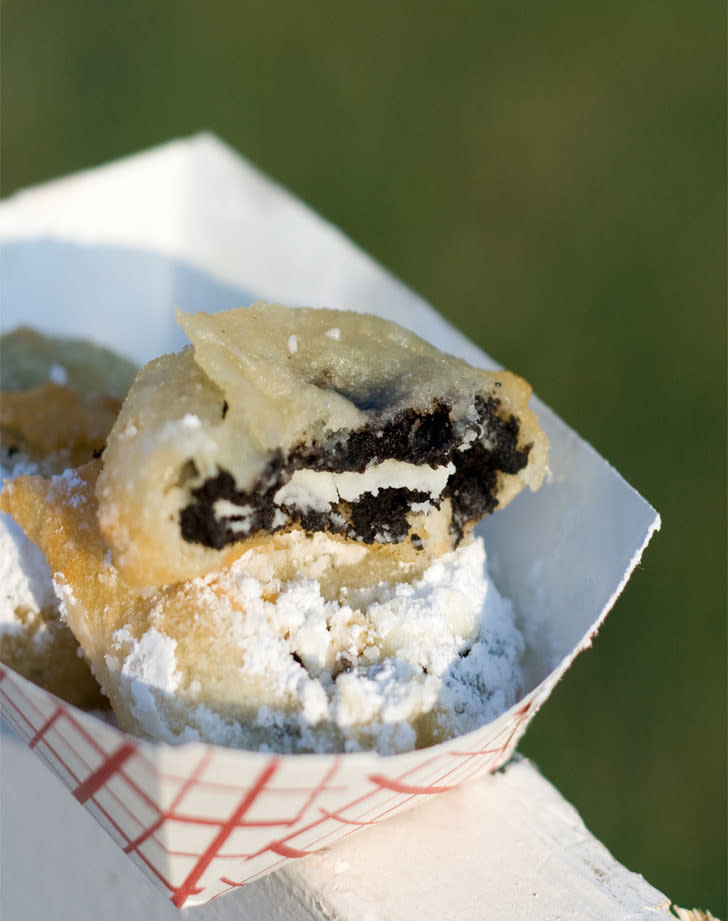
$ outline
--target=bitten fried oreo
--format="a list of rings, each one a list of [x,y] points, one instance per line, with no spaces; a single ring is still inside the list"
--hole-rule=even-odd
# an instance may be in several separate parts
[[[538,488],[546,471],[548,443],[528,405],[531,387],[512,373],[482,371],[443,353],[405,329],[377,317],[339,311],[260,304],[216,314],[177,315],[193,346],[151,362],[136,379],[109,438],[97,489],[99,523],[122,577],[131,585],[160,585],[217,570],[239,554],[241,542],[298,529],[310,534],[320,532],[368,545],[395,545],[405,558],[421,550],[430,533],[445,534],[445,550],[456,548],[478,519],[509,502],[523,487]]]
[[[138,376],[99,458],[57,476],[18,476],[0,493],[0,508],[10,513],[49,562],[61,610],[124,729],[169,742],[195,740],[282,752],[378,750],[387,754],[432,744],[482,725],[515,702],[522,690],[522,643],[510,604],[487,578],[482,540],[471,535],[474,522],[507,502],[526,485],[537,489],[546,471],[548,444],[527,404],[531,388],[514,374],[483,372],[440,352],[402,328],[370,315],[260,305],[213,315],[178,315],[193,346],[150,363]]]

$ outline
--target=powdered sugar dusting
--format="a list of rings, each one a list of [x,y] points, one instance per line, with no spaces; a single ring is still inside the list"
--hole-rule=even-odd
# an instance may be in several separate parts
[[[151,627],[139,640],[135,639],[126,627],[114,632],[112,648],[105,658],[111,673],[115,673],[122,693],[131,698],[131,708],[133,715],[156,737],[167,740],[171,734],[166,726],[160,701],[175,693],[179,684],[179,677],[175,655],[176,641]]]
[[[54,604],[54,594],[48,565],[39,548],[26,537],[22,530],[8,514],[0,513],[0,632],[20,632],[25,629],[19,615],[28,616]]]
[[[68,468],[62,473],[52,477],[51,482],[54,488],[58,488],[62,490],[66,493],[69,504],[74,508],[86,502],[86,497],[84,493],[85,484],[76,470],[72,468]]]
[[[268,751],[355,751],[373,749],[388,753],[410,750],[474,729],[496,717],[517,700],[523,683],[519,660],[525,645],[514,624],[512,608],[486,576],[484,547],[479,539],[434,562],[415,582],[381,583],[335,600],[325,598],[317,579],[299,575],[284,583],[255,569],[252,550],[225,571],[189,582],[186,591],[195,598],[195,622],[205,620],[210,652],[195,659],[188,645],[192,622],[185,629],[168,613],[162,598],[149,615],[147,631],[137,639],[129,629],[118,630],[105,661],[118,680],[136,723],[149,735],[175,742],[193,739]]]
[[[65,367],[56,363],[52,363],[48,371],[48,379],[52,382],[58,385],[66,385],[68,382],[68,372]]]
[[[40,549],[26,537],[19,525],[7,513],[0,513],[0,633],[20,633],[26,629],[21,617],[27,618],[56,603],[48,565]],[[14,468],[12,472],[0,467],[0,481],[23,472],[34,472],[25,465],[21,468]],[[41,630],[36,636],[43,635]]]

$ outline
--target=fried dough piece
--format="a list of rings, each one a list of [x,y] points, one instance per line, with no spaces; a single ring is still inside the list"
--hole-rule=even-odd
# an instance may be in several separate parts
[[[0,552],[4,576],[0,616],[0,660],[24,677],[75,705],[87,709],[104,709],[108,706],[72,632],[62,620],[51,582],[51,575],[38,547],[32,544],[10,516],[0,513]],[[59,463],[61,454],[45,455],[48,462],[44,469],[54,469]]]
[[[340,750],[348,744],[367,744],[367,722],[348,739],[336,719],[345,703],[326,701],[338,692],[351,711],[358,699],[347,676],[337,691],[334,679],[357,661],[376,666],[400,630],[395,612],[384,617],[386,637],[368,612],[381,611],[400,584],[408,585],[425,576],[434,558],[421,550],[406,564],[394,545],[369,546],[326,534],[307,535],[299,529],[238,544],[232,565],[211,575],[151,590],[129,587],[112,563],[98,525],[95,491],[99,460],[49,480],[36,476],[22,476],[7,484],[0,497],[0,508],[10,513],[42,550],[51,565],[65,620],[73,631],[124,729],[171,742],[198,738],[255,748],[271,745],[282,750]],[[477,632],[481,598],[466,585],[440,591],[447,600],[453,658],[469,632]],[[410,689],[411,707],[430,706],[424,719],[430,733],[438,731],[432,712],[435,676],[428,676],[426,662],[412,671]],[[405,588],[396,604],[421,604],[414,589]],[[410,748],[415,743],[415,730],[404,720],[399,731]],[[483,558],[476,554],[471,568],[482,581]],[[273,731],[264,714],[277,713]],[[310,643],[310,630],[318,631],[317,643]],[[442,539],[433,533],[432,547]],[[434,737],[421,737],[424,745]]]
[[[59,619],[57,605],[53,603],[40,609],[28,608],[15,609],[19,629],[0,632],[0,661],[27,679],[80,708],[99,710],[107,709],[109,705],[80,651],[79,645],[70,629]]]
[[[49,336],[28,327],[20,327],[0,336],[0,351],[2,358],[0,365],[0,391],[27,390],[38,386],[49,380],[64,384],[78,393],[89,395],[112,395],[123,398],[134,380],[137,370],[132,362],[109,349],[81,339]]]
[[[114,630],[126,622],[122,611],[130,605],[133,593],[120,584],[113,571],[105,566],[106,547],[97,525],[93,490],[99,462],[93,461],[85,467],[67,471],[48,480],[38,475],[20,476],[6,484],[0,496],[0,510],[8,512],[44,554],[54,575],[54,585],[62,600],[62,614],[82,648],[103,690],[108,694],[108,673],[103,660]],[[80,607],[88,611],[88,617],[76,614]]]
[[[86,462],[101,451],[135,372],[130,362],[108,350],[84,341],[49,337],[25,327],[0,336],[0,474],[10,477],[29,470],[49,475]],[[6,516],[0,516],[0,537],[6,581],[0,616],[0,660],[28,679],[82,708],[108,707],[70,629],[61,621],[48,570],[38,551]]]
[[[121,398],[110,395],[86,396],[64,385],[48,381],[28,390],[4,392],[0,394],[0,441],[2,445],[4,466],[12,468],[17,458],[22,457],[25,464],[32,464],[46,474],[58,473],[65,469],[85,463],[101,452],[122,404]]]
[[[111,432],[98,485],[100,527],[111,547],[115,564],[129,584],[152,586],[202,575],[225,566],[231,547],[263,535],[299,528],[309,533],[325,532],[368,545],[395,545],[405,556],[423,545],[428,517],[447,518],[448,549],[458,546],[482,516],[507,504],[525,485],[537,490],[546,474],[548,442],[527,404],[532,391],[527,383],[509,372],[484,372],[442,352],[397,325],[377,317],[338,311],[259,304],[216,314],[177,315],[194,347],[153,361],[140,373]]]
[[[131,362],[108,349],[83,340],[47,336],[25,326],[0,336],[0,465],[10,473],[15,468],[32,466],[47,476],[84,463],[101,451],[136,372]]]

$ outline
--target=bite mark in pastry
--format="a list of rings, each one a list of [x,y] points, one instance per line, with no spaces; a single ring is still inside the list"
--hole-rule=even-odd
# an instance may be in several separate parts
[[[525,485],[538,489],[547,467],[547,442],[527,404],[531,387],[512,373],[483,371],[442,352],[397,325],[371,315],[260,304],[216,314],[177,315],[194,346],[150,363],[137,378],[110,436],[98,487],[100,525],[123,577],[132,584],[153,585],[203,574],[225,565],[231,546],[259,535],[299,528],[308,533],[326,532],[364,543],[422,547],[422,525],[432,516],[445,517],[452,549],[483,515],[507,504]]]

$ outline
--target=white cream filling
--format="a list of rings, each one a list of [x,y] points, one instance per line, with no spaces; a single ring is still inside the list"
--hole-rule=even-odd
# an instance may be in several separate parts
[[[224,499],[217,499],[214,504],[214,510],[216,517],[244,517],[253,514],[253,508],[250,504],[243,505],[239,505]]]
[[[419,465],[388,459],[367,468],[363,473],[347,472],[336,473],[306,469],[297,470],[288,482],[277,491],[274,497],[275,504],[279,506],[290,506],[322,512],[326,512],[340,500],[355,501],[366,493],[375,495],[383,488],[404,488],[428,493],[434,499],[438,498],[455,468],[453,464],[437,467]]]
[[[213,510],[216,518],[225,521],[227,527],[234,533],[247,534],[250,530],[254,509],[250,504],[239,505],[224,499],[219,499],[214,502]]]
[[[367,494],[375,495],[383,488],[405,488],[426,493],[434,500],[439,497],[455,468],[453,463],[438,467],[419,465],[389,459],[377,464],[373,464],[362,473],[350,472],[335,473],[308,469],[296,470],[290,480],[277,491],[274,497],[275,510],[274,527],[283,526],[288,519],[282,508],[289,507],[328,513],[334,505],[342,500],[352,502]],[[255,509],[251,504],[239,505],[226,499],[216,499],[213,506],[215,518],[224,522],[231,531],[243,535],[249,532]],[[431,504],[426,501],[412,504],[413,511],[426,512],[432,509]]]

